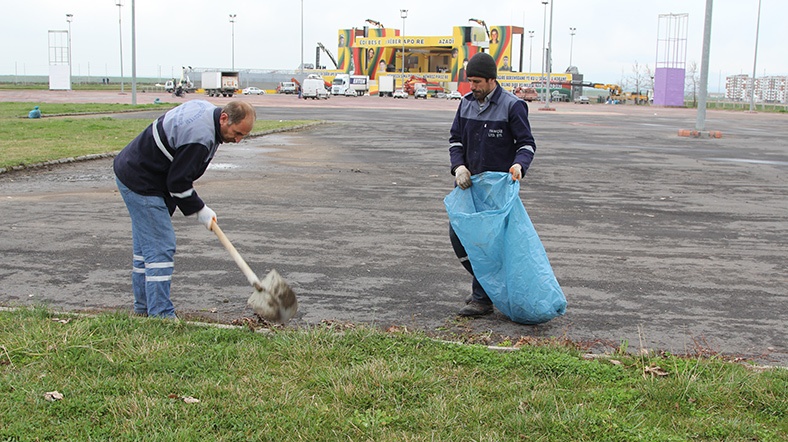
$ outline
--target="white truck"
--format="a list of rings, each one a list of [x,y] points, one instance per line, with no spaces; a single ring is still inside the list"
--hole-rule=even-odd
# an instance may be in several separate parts
[[[392,98],[395,88],[395,80],[394,76],[390,75],[383,75],[378,77],[378,93],[380,97],[387,96]]]
[[[369,90],[369,76],[361,75],[337,74],[332,82],[331,93],[333,95],[348,95],[348,90],[353,92],[357,95],[365,95]]]
[[[215,71],[211,72],[202,72],[202,87],[204,90],[206,95],[213,97],[223,96],[226,97],[232,97],[239,88],[239,72],[235,71]]]
[[[310,74],[307,78],[303,80],[302,89],[302,97],[305,99],[309,98],[316,99],[329,99],[329,94],[325,87],[325,83],[322,77],[316,74]]]
[[[297,87],[295,81],[283,81],[285,82],[280,82],[276,89],[279,94],[297,94]]]

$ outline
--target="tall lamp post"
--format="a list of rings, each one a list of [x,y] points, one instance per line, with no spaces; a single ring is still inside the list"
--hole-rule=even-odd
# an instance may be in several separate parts
[[[530,42],[529,63],[529,73],[532,72],[532,60],[533,44],[533,40],[535,31],[531,30],[532,31],[528,31]]]
[[[117,0],[116,6],[120,7],[119,8],[119,40],[120,44],[119,48],[120,52],[120,71],[121,79],[120,77],[121,87],[121,93],[124,93],[124,83],[123,62],[122,39],[122,27],[121,22],[122,12],[121,14],[122,6],[122,0]]]
[[[304,62],[304,11],[303,0],[301,0],[300,5],[300,24],[301,30],[300,28],[301,33],[300,38],[300,50],[301,50],[300,54],[301,58],[300,69],[299,73],[303,78]]]
[[[230,14],[229,17],[229,21],[231,24],[231,43],[232,47],[231,52],[231,70],[235,71],[234,70],[234,27],[236,16],[236,14]]]
[[[408,10],[404,9],[400,9],[401,16],[403,23],[401,35],[402,43],[402,79],[401,77],[403,91],[404,91],[405,73],[405,20],[408,14]]]
[[[760,22],[761,0],[758,0],[758,7],[756,27],[755,50],[754,56],[753,67],[753,74],[751,82],[750,97],[750,104],[749,111],[754,112],[755,86],[756,74],[757,52],[758,45],[759,27]]]
[[[545,91],[545,87],[544,78],[545,74],[546,54],[546,27],[547,29],[546,20],[546,7],[549,1],[541,1],[544,7],[543,22],[543,35],[542,56],[542,60],[541,75],[540,80],[542,84],[542,91],[544,95],[543,101],[546,103],[547,99]]]
[[[551,75],[552,67],[552,34],[553,16],[554,0],[550,1],[550,27],[549,36],[546,54],[547,79],[546,80],[547,92],[544,110],[555,110],[549,106],[551,97],[550,92]]]
[[[573,40],[574,36],[576,33],[576,28],[572,27],[569,28],[570,32],[570,54],[569,65],[571,68],[572,64],[572,58]]]
[[[69,75],[69,85],[72,81],[72,46],[71,27],[71,23],[73,19],[73,14],[67,13],[66,15],[66,19],[68,23],[68,53]]]

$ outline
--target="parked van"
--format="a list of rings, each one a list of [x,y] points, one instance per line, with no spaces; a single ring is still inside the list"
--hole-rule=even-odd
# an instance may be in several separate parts
[[[309,98],[316,99],[328,99],[329,95],[328,91],[325,88],[325,81],[318,75],[314,74],[310,74],[307,78],[303,80],[303,84],[302,97],[305,99]]]

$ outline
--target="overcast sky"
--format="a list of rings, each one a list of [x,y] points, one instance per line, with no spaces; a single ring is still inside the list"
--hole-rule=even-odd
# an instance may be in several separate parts
[[[540,0],[499,1],[457,0],[451,2],[414,0],[382,1],[327,1],[303,0],[303,17],[299,0],[155,0],[135,0],[137,77],[179,76],[182,64],[202,68],[231,68],[233,39],[235,69],[296,69],[303,57],[304,63],[314,63],[317,41],[336,54],[337,30],[365,26],[365,19],[374,19],[390,29],[403,27],[399,9],[408,9],[405,35],[434,36],[451,35],[452,27],[468,25],[470,17],[483,20],[489,25],[512,25],[535,31],[533,40],[526,37],[523,66],[528,72],[531,41],[533,49],[532,71],[539,72],[546,9],[546,34],[549,41],[550,5],[545,8]],[[564,72],[569,63],[571,45],[572,62],[590,82],[617,83],[631,75],[634,63],[654,68],[657,60],[657,39],[676,35],[659,29],[659,15],[688,13],[686,62],[700,65],[706,0],[554,0],[552,24],[553,72]],[[0,75],[48,75],[48,30],[68,30],[66,14],[71,13],[73,75],[116,76],[120,74],[119,8],[116,0],[29,0],[4,3],[0,17]],[[755,47],[758,0],[714,0],[708,88],[715,92],[728,74],[752,74]],[[788,0],[762,0],[756,75],[788,75],[788,25]],[[121,11],[124,75],[131,75],[131,0],[123,0]],[[233,37],[229,14],[236,14]],[[570,35],[569,27],[577,28],[573,40]],[[332,66],[324,55],[320,63]]]

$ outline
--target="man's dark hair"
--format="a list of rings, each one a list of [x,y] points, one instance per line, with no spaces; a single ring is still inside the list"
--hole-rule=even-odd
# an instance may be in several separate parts
[[[228,115],[228,123],[230,125],[239,123],[245,120],[249,115],[256,116],[256,113],[253,107],[246,101],[231,101],[223,107],[222,112]]]

